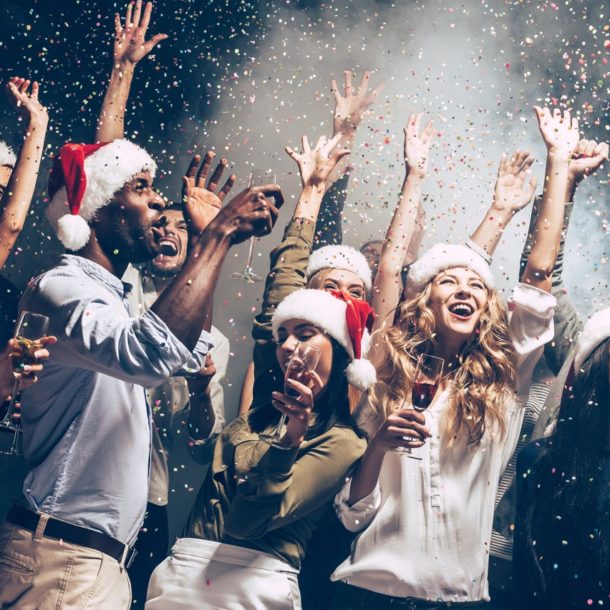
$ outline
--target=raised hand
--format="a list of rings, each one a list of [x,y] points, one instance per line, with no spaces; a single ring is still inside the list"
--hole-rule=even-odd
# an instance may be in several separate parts
[[[348,70],[344,72],[344,96],[340,94],[336,80],[331,80],[331,91],[334,95],[335,105],[333,120],[333,135],[339,134],[348,135],[357,129],[366,113],[375,101],[384,84],[382,81],[371,91],[368,91],[369,80],[371,75],[369,71],[365,71],[358,89],[357,93],[353,94],[352,79],[352,72]]]
[[[40,102],[38,98],[39,90],[39,86],[37,82],[20,77],[12,77],[8,82],[6,86],[6,94],[9,101],[17,110],[22,118],[29,122],[48,123],[48,113],[46,108]]]
[[[232,175],[228,178],[221,190],[216,192],[223,173],[228,164],[227,160],[222,158],[210,178],[206,187],[206,180],[215,156],[213,152],[209,151],[200,166],[201,158],[199,154],[194,156],[183,179],[182,199],[185,210],[185,216],[189,225],[189,235],[197,239],[221,208],[222,202],[234,185],[236,176]]]
[[[534,107],[540,131],[548,151],[549,156],[557,157],[566,160],[570,159],[578,144],[579,140],[578,121],[576,118],[572,118],[569,110],[562,111],[557,108],[553,109],[552,115],[549,108]]]
[[[407,125],[404,129],[404,151],[405,163],[409,173],[415,173],[422,177],[426,175],[430,147],[434,134],[433,122],[431,119],[420,134],[420,124],[423,114],[410,114]]]
[[[339,161],[351,152],[345,149],[339,150],[333,150],[341,138],[341,134],[336,134],[332,139],[328,140],[325,136],[321,136],[313,150],[310,146],[306,136],[302,136],[302,143],[303,153],[298,153],[289,147],[285,148],[286,152],[298,165],[303,187],[311,186],[316,187],[323,185]]]
[[[572,181],[579,182],[585,177],[595,172],[609,156],[609,148],[608,143],[599,143],[593,140],[588,141],[583,139],[579,141],[568,166],[569,178]]]
[[[526,182],[530,169],[535,159],[528,151],[516,150],[510,158],[503,153],[499,166],[492,207],[499,211],[509,210],[516,212],[525,207],[533,198],[538,180],[533,176]]]
[[[269,184],[268,185],[254,186],[245,189],[231,200],[208,225],[210,229],[229,237],[232,244],[238,244],[253,236],[262,236],[270,233],[278,217],[279,209],[284,202],[284,198],[279,185]],[[185,207],[185,217],[187,212]]]
[[[135,65],[148,54],[160,42],[168,37],[166,34],[157,34],[147,41],[146,34],[150,21],[152,9],[152,2],[147,2],[143,12],[142,9],[142,0],[136,0],[134,9],[134,3],[130,2],[126,10],[124,27],[121,23],[120,15],[115,12],[115,37],[113,57],[115,66],[122,64],[128,64]]]

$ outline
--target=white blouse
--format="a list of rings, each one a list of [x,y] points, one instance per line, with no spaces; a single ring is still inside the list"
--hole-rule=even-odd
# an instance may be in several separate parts
[[[550,294],[524,284],[517,284],[508,303],[511,336],[517,353],[517,379],[514,397],[506,403],[506,436],[500,437],[499,431],[487,430],[479,444],[472,450],[458,440],[449,448],[446,427],[442,425],[449,407],[450,387],[439,393],[425,413],[426,423],[432,436],[416,453],[424,459],[417,460],[395,452],[386,452],[376,488],[370,494],[353,505],[348,504],[351,482],[349,478],[334,502],[340,519],[348,530],[360,533],[353,545],[351,555],[335,571],[331,578],[362,588],[392,596],[459,602],[488,600],[487,574],[495,497],[499,479],[517,443],[533,370],[542,353],[544,344],[553,338],[553,317],[555,298]],[[384,420],[364,398],[355,415],[359,427],[371,438]]]

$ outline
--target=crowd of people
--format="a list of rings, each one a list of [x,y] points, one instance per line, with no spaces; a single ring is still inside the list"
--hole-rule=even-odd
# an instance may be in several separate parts
[[[210,152],[189,162],[178,203],[168,203],[153,186],[157,163],[145,149],[124,137],[125,114],[136,65],[166,36],[147,36],[153,5],[137,0],[116,23],[112,71],[91,144],[65,143],[55,155],[48,185],[47,220],[66,250],[57,263],[30,282],[19,300],[3,296],[0,383],[5,409],[17,401],[9,428],[19,434],[26,474],[16,490],[6,486],[2,495],[12,502],[0,527],[0,607],[24,610],[71,608],[130,609],[380,609],[511,608],[574,609],[607,606],[610,594],[610,307],[582,322],[562,281],[564,247],[577,186],[608,159],[608,144],[585,139],[569,109],[533,107],[547,155],[544,182],[538,197],[528,150],[502,156],[489,209],[464,244],[439,243],[420,253],[426,223],[423,193],[436,129],[419,114],[410,115],[404,131],[405,178],[387,233],[357,249],[342,244],[341,226],[350,172],[347,162],[357,131],[382,87],[371,89],[368,71],[357,88],[346,71],[343,90],[332,80],[335,107],[331,134],[286,151],[297,166],[303,188],[279,245],[272,250],[260,313],[252,320],[253,354],[243,384],[237,419],[226,422],[222,380],[230,363],[229,341],[214,325],[213,299],[223,262],[234,245],[272,232],[285,197],[277,184],[253,185],[234,195],[235,174],[222,181],[229,163]],[[6,89],[27,128],[18,154],[0,142],[0,268],[5,264],[27,218],[43,154],[49,114],[38,97],[38,83],[15,76]],[[172,500],[168,459],[180,443],[206,471],[180,538],[169,540],[168,507]],[[496,288],[491,258],[509,221],[533,200],[531,220],[519,265],[519,280],[505,303]],[[47,317],[49,329],[30,347],[13,334],[13,325],[29,312]]]

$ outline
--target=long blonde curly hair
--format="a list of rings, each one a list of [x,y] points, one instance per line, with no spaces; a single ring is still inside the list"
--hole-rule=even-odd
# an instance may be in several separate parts
[[[488,427],[497,424],[500,434],[504,434],[506,425],[504,413],[505,401],[515,386],[514,348],[510,338],[507,313],[495,291],[487,289],[488,301],[480,319],[478,329],[467,342],[460,354],[460,364],[452,375],[450,414],[447,421],[451,444],[465,432],[468,445],[478,445]],[[400,409],[405,402],[411,403],[411,388],[419,355],[431,352],[436,339],[435,332],[435,317],[429,303],[433,279],[417,296],[403,303],[398,309],[394,325],[376,332],[372,341],[383,350],[384,356],[378,368],[378,382],[370,391],[371,405],[385,417],[394,410]]]

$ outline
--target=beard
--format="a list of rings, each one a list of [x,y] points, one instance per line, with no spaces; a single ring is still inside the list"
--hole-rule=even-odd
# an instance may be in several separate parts
[[[169,266],[158,266],[156,262],[158,257],[155,258],[147,260],[144,266],[148,275],[162,279],[170,279],[176,276],[181,270],[184,264],[185,260],[176,259],[173,265]]]

